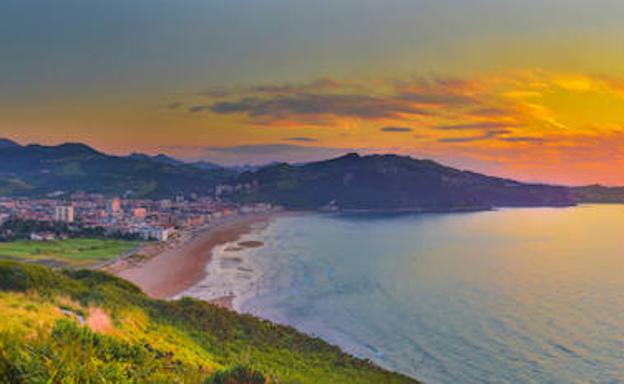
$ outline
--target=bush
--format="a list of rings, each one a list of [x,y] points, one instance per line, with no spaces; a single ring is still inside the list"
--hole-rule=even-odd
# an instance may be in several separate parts
[[[218,372],[206,379],[205,384],[264,384],[266,381],[263,375],[259,372],[243,366],[239,365],[231,369]]]
[[[40,295],[47,296],[63,291],[77,289],[79,285],[74,281],[57,273],[50,269],[42,266],[22,264],[16,262],[4,261],[0,261],[0,290],[24,292],[32,290],[36,290]]]

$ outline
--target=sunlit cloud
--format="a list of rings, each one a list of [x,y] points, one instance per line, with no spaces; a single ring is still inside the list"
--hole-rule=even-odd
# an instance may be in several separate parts
[[[535,68],[495,73],[485,73],[466,78],[358,79],[325,79],[300,83],[253,84],[204,92],[174,93],[145,105],[145,112],[135,106],[112,113],[108,109],[76,107],[60,119],[48,114],[28,114],[22,121],[3,111],[4,124],[0,129],[6,131],[37,124],[48,127],[46,133],[50,139],[61,130],[75,134],[75,141],[81,141],[79,133],[97,119],[101,146],[103,150],[136,151],[138,144],[154,153],[170,151],[177,156],[231,163],[287,160],[296,162],[327,158],[351,151],[367,153],[390,152],[437,160],[451,165],[523,180],[582,184],[595,183],[624,184],[624,155],[624,79],[613,76],[549,72]],[[181,146],[174,150],[168,144]]]

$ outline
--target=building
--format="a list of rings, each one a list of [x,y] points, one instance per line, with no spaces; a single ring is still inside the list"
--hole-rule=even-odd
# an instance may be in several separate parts
[[[59,222],[72,223],[74,222],[74,210],[73,206],[67,205],[63,205],[55,207],[54,220],[55,221]]]
[[[142,239],[147,240],[167,241],[170,237],[174,234],[175,230],[173,227],[163,227],[151,226],[148,226],[140,228],[139,232]]]
[[[146,208],[139,207],[133,209],[132,212],[134,218],[145,218],[147,214],[147,212]]]
[[[52,241],[56,240],[56,235],[52,232],[43,232],[39,233],[31,233],[29,237],[31,241]]]
[[[111,216],[118,216],[122,213],[121,206],[121,200],[118,198],[113,198],[107,202],[106,209],[107,213]]]

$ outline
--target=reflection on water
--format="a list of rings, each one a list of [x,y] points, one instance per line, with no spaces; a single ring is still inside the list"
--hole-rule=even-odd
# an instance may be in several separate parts
[[[248,251],[246,256],[260,274],[251,297],[242,304],[242,310],[270,319],[290,324],[340,345],[347,350],[386,366],[432,383],[618,382],[624,378],[624,206],[583,206],[566,209],[512,209],[490,212],[455,214],[342,216],[318,215],[280,218],[256,237],[266,242],[266,247]]]

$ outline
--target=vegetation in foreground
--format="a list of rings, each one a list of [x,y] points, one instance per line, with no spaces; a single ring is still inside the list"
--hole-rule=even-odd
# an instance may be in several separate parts
[[[160,301],[149,299],[138,288],[123,280],[100,272],[81,270],[56,271],[42,266],[3,261],[0,265],[0,382],[15,383],[100,383],[104,382],[151,383],[416,383],[413,379],[381,369],[369,362],[352,357],[319,339],[304,335],[291,328],[238,314],[198,300]]]
[[[0,243],[0,259],[13,259],[53,265],[64,265],[77,267],[86,266],[111,259],[121,255],[135,247],[140,243],[136,241],[130,241],[110,239],[101,239],[78,238],[73,239],[46,241],[36,241],[22,240],[10,242]]]

